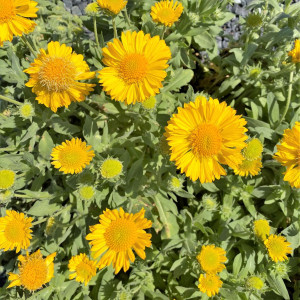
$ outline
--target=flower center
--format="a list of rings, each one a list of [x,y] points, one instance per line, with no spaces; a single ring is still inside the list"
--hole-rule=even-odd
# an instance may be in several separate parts
[[[160,9],[157,13],[158,18],[159,18],[164,22],[171,23],[173,22],[175,17],[174,10],[170,8],[164,8]]]
[[[0,0],[0,24],[6,23],[12,19],[16,16],[15,7],[13,3],[13,1],[9,0]]]
[[[124,251],[132,247],[134,244],[137,238],[137,229],[138,231],[136,224],[132,221],[125,219],[118,219],[114,221],[113,221],[107,229],[104,235],[106,242],[109,248],[117,252]]]
[[[46,88],[50,92],[61,92],[65,91],[74,84],[75,78],[74,80],[76,70],[72,63],[64,58],[60,57],[46,57],[43,61],[43,65],[40,70],[38,74],[39,80],[41,85]]]
[[[203,258],[203,261],[205,269],[211,269],[215,268],[219,261],[219,257],[217,253],[214,251],[208,251]]]
[[[68,148],[68,147],[61,151],[60,155],[59,160],[60,161],[62,166],[72,168],[76,168],[84,162],[84,158],[86,157],[86,152],[81,149],[81,148],[72,146],[72,148]]]
[[[285,246],[284,245],[280,240],[271,240],[269,244],[269,248],[275,255],[276,256],[281,256],[284,251],[285,250],[283,250]]]
[[[255,138],[250,141],[245,149],[243,149],[243,154],[246,159],[250,161],[252,161],[260,157],[263,150],[263,146],[259,139],[257,139]]]
[[[221,148],[222,144],[222,137],[219,130],[218,129],[215,125],[211,124],[201,124],[193,130],[189,137],[189,138],[191,145],[192,150],[195,155],[208,157],[211,156],[218,154]]]
[[[94,272],[93,268],[88,264],[84,262],[80,262],[77,266],[76,268],[76,272],[78,275],[79,276],[85,279],[89,278]]]
[[[8,223],[5,229],[5,235],[6,239],[12,243],[20,243],[24,238],[24,224],[14,219],[14,220]]]
[[[148,62],[143,54],[134,53],[126,55],[122,62],[120,63],[119,70],[120,77],[127,83],[129,84],[136,83],[140,81],[145,77],[147,72]]]
[[[9,170],[0,170],[0,189],[7,189],[9,188],[14,184],[15,180],[15,173],[13,171]]]

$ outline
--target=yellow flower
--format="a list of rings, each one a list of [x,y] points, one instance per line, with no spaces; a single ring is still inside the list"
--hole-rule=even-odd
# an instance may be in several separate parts
[[[77,138],[73,138],[71,141],[67,140],[60,145],[54,148],[53,149],[51,154],[53,162],[51,164],[65,174],[69,174],[80,173],[82,169],[89,165],[92,159],[95,155],[93,150],[90,150],[92,146],[86,146],[86,143],[81,141],[81,139]]]
[[[104,90],[112,99],[130,104],[138,102],[142,102],[151,96],[155,96],[159,91],[162,86],[162,82],[167,74],[165,70],[168,66],[167,62],[171,57],[170,49],[163,40],[160,40],[159,35],[151,38],[149,33],[145,35],[143,31],[138,32],[132,32],[128,31],[122,33],[121,40],[115,39],[111,42],[109,42],[107,48],[103,48],[103,63],[108,66],[102,69],[99,73],[99,78]]]
[[[112,264],[115,269],[115,275],[123,268],[125,273],[129,268],[130,262],[135,262],[135,256],[132,250],[132,247],[141,259],[145,259],[145,247],[151,247],[151,234],[147,234],[144,229],[152,227],[152,222],[144,217],[145,211],[144,209],[135,214],[125,213],[121,207],[120,210],[114,209],[115,210],[106,209],[102,215],[100,215],[100,223],[90,227],[91,233],[86,236],[86,239],[91,241],[92,248],[91,249],[93,258],[96,259],[102,256],[97,266],[101,269]]]
[[[259,290],[263,288],[264,284],[264,283],[261,278],[260,278],[256,276],[252,276],[247,280],[246,284],[249,288]]]
[[[80,197],[84,200],[88,200],[92,199],[95,193],[94,187],[92,186],[84,186],[79,189],[79,193]]]
[[[0,248],[5,251],[12,250],[16,247],[16,252],[18,252],[22,249],[26,249],[29,247],[31,238],[32,238],[31,234],[32,230],[30,229],[32,225],[31,223],[33,218],[29,217],[25,217],[23,213],[19,213],[13,210],[6,210],[6,216],[0,218]]]
[[[245,159],[249,160],[247,161],[252,161],[256,160],[261,157],[262,152],[263,150],[263,146],[259,139],[255,138],[248,142],[246,146],[242,151],[242,153]]]
[[[237,165],[238,166],[233,167],[234,172],[236,175],[245,176],[249,176],[249,174],[253,176],[258,175],[262,167],[262,165],[261,158],[257,158],[256,160],[250,160],[244,159],[241,164]]]
[[[68,267],[70,271],[75,273],[73,273],[69,275],[69,279],[74,279],[79,282],[83,282],[86,286],[94,275],[95,277],[97,268],[96,266],[96,262],[89,259],[86,254],[81,253],[81,254],[72,257],[69,263]]]
[[[225,255],[226,255],[226,251],[223,249],[219,247],[215,247],[215,245],[208,245],[206,246],[202,246],[202,248],[200,252],[197,257],[197,259],[201,266],[202,270],[208,273],[217,273],[222,271],[225,267],[224,263],[227,259]]]
[[[291,243],[287,242],[285,237],[271,234],[264,242],[264,243],[268,250],[269,255],[273,261],[277,262],[286,260],[289,258],[285,255],[292,253],[292,248],[290,247]]]
[[[144,101],[142,103],[143,108],[145,108],[147,110],[151,110],[155,108],[156,104],[156,98],[153,96],[150,97]]]
[[[28,103],[24,103],[21,107],[20,105],[19,112],[20,116],[25,119],[28,119],[32,117],[33,115],[34,117],[34,109],[32,105],[33,104],[26,102]]]
[[[199,278],[199,283],[198,287],[201,292],[205,293],[210,297],[214,296],[214,295],[218,294],[219,290],[221,287],[223,283],[218,275],[214,274],[204,274],[206,275],[201,274]]]
[[[110,13],[115,15],[120,13],[121,10],[126,6],[127,2],[128,1],[122,0],[97,0],[99,7],[109,12]]]
[[[36,18],[38,9],[35,5],[39,4],[35,1],[29,0],[22,0],[24,1],[16,0],[0,0],[0,46],[3,46],[3,41],[12,41],[13,36],[22,36],[24,32],[26,34],[32,31],[37,24],[33,21],[28,18]]]
[[[176,176],[171,176],[171,177],[168,182],[169,188],[172,190],[177,191],[181,189],[182,187],[182,181],[184,181],[180,178],[174,177]]]
[[[28,69],[23,71],[30,74],[30,78],[26,85],[26,86],[31,87],[33,92],[37,95],[36,100],[47,107],[51,108],[52,112],[56,112],[58,107],[68,107],[72,101],[75,102],[79,102],[84,101],[86,97],[93,88],[94,84],[87,84],[78,81],[94,78],[96,72],[90,72],[89,67],[83,59],[83,56],[72,52],[72,48],[58,42],[53,42],[53,41],[48,44],[48,50],[40,49],[40,53]]]
[[[55,255],[56,257],[56,252],[51,254],[44,259],[39,249],[34,253],[28,256],[28,251],[26,256],[20,255],[17,257],[20,262],[18,266],[19,268],[20,274],[9,273],[9,280],[12,281],[7,288],[10,288],[16,286],[22,286],[30,291],[34,291],[42,288],[44,284],[48,283],[52,278],[54,274],[54,266],[53,262]]]
[[[262,219],[260,220],[255,220],[254,223],[254,231],[255,235],[262,239],[263,241],[265,240],[268,235],[269,237],[270,232],[270,228],[269,224],[267,220]]]
[[[15,181],[15,174],[12,170],[6,169],[2,169],[4,170],[0,170],[0,189],[7,189],[12,187]]]
[[[111,158],[107,158],[102,164],[100,168],[100,172],[103,178],[110,179],[114,178],[120,175],[122,171],[123,167],[122,163],[117,159]]]
[[[208,102],[204,96],[198,96],[195,101],[184,105],[184,108],[178,107],[178,113],[173,115],[166,128],[166,135],[171,151],[170,161],[175,161],[176,166],[189,177],[194,181],[199,178],[201,183],[207,182],[211,182],[222,175],[226,175],[226,171],[220,164],[228,165],[234,167],[242,162],[243,158],[241,151],[246,145],[244,141],[247,139],[245,126],[246,122],[241,116],[236,115],[236,111],[224,102],[220,103],[217,99],[210,98]]]
[[[282,165],[288,167],[285,173],[284,180],[289,182],[292,187],[300,188],[300,122],[296,122],[294,127],[292,129],[288,129],[284,130],[283,140],[281,141],[281,145],[277,145],[278,152],[274,154],[274,158],[282,164]]]
[[[173,25],[180,17],[183,11],[183,7],[181,3],[177,1],[174,4],[174,0],[170,1],[166,1],[160,1],[159,3],[155,3],[155,5],[151,7],[151,15],[154,22],[163,24],[164,25],[169,27]]]
[[[300,61],[300,40],[298,39],[295,40],[295,45],[294,49],[288,52],[288,55],[292,57],[292,62],[295,63],[299,63]]]
[[[99,7],[97,2],[93,2],[89,4],[88,4],[85,9],[85,13],[88,15],[93,16],[97,16],[99,12]]]

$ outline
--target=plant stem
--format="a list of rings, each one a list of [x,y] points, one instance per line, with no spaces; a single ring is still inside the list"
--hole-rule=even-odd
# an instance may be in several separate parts
[[[27,195],[18,194],[14,194],[14,197],[27,199],[31,199],[33,198]]]
[[[153,198],[156,206],[157,207],[161,222],[163,223],[165,230],[167,238],[169,238],[171,237],[169,224],[163,208],[158,197],[154,196]]]
[[[101,49],[99,41],[97,29],[97,25],[96,16],[94,16],[93,19],[94,27],[94,31],[96,43],[99,49]]]
[[[91,112],[97,115],[99,115],[99,111],[98,111],[89,105],[85,102],[79,102],[79,106],[80,105]]]
[[[37,56],[36,52],[31,45],[25,35],[23,35],[22,34],[21,39],[24,43],[29,49],[33,56],[36,58]]]
[[[130,29],[131,25],[131,22],[129,18],[126,6],[125,7],[125,19]]]
[[[0,99],[17,105],[21,105],[23,104],[13,99],[11,99],[5,96],[0,95]]]
[[[113,17],[112,20],[113,27],[114,33],[114,38],[118,38],[117,30],[116,26],[115,17]]]
[[[291,70],[289,80],[288,92],[286,104],[285,109],[279,122],[279,125],[283,121],[286,115],[290,105],[292,92],[293,78],[294,72],[295,71]]]
[[[161,39],[165,38],[164,37],[165,31],[166,31],[166,27],[164,24],[163,27],[161,35]]]

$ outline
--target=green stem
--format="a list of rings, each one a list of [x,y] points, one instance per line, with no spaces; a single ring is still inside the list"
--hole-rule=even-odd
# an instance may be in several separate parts
[[[98,111],[89,105],[85,102],[79,102],[79,105],[83,107],[93,113],[97,115],[99,115],[99,111]]]
[[[28,199],[32,199],[32,197],[27,195],[18,194],[14,194],[14,197],[19,198]]]
[[[31,45],[25,35],[23,35],[22,34],[21,39],[24,43],[27,46],[34,57],[37,57],[37,53],[36,52]]]
[[[125,7],[125,19],[130,29],[131,25],[131,22],[129,18],[126,6]]]
[[[161,35],[161,39],[165,38],[164,37],[164,35],[166,31],[166,27],[164,24],[163,27]]]
[[[156,207],[157,207],[161,222],[163,223],[165,230],[167,238],[170,238],[171,236],[170,229],[167,218],[164,212],[164,210],[161,204],[159,199],[155,196],[153,197]]]
[[[292,92],[293,78],[294,74],[293,69],[290,73],[289,81],[288,92],[286,104],[285,109],[279,122],[279,125],[283,121],[286,115],[290,105]]]
[[[114,38],[118,38],[117,30],[116,26],[115,17],[113,17],[112,20],[113,27],[114,33]]]
[[[5,96],[0,95],[0,99],[1,99],[8,102],[18,105],[22,105],[23,104],[13,99],[11,99]]]
[[[98,36],[97,27],[96,16],[93,17],[94,27],[94,31],[96,43],[99,49],[101,49]]]

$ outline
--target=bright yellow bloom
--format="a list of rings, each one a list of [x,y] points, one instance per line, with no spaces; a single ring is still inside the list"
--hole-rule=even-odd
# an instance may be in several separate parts
[[[287,254],[289,254],[292,252],[292,248],[290,247],[291,243],[287,242],[285,237],[271,234],[264,242],[265,246],[267,247],[270,258],[275,262],[287,260],[288,259]]]
[[[177,1],[176,2],[167,0],[168,1],[161,1],[157,3],[155,3],[155,5],[151,7],[151,14],[153,21],[157,23],[161,23],[169,27],[173,25],[180,17],[183,11],[183,7],[181,3]]]
[[[278,152],[274,154],[274,158],[282,164],[282,165],[288,167],[285,173],[284,180],[289,182],[292,187],[300,188],[300,122],[296,122],[294,127],[292,129],[288,129],[284,130],[283,140],[281,141],[281,145],[277,145]]]
[[[233,168],[234,172],[236,175],[245,176],[249,176],[249,174],[253,176],[258,175],[261,170],[262,166],[262,163],[261,158],[257,158],[256,160],[252,160],[252,161],[245,159],[242,162],[242,163],[234,167]]]
[[[12,250],[16,247],[16,252],[18,252],[22,249],[26,249],[29,247],[31,238],[32,238],[31,234],[32,230],[30,229],[32,225],[31,223],[33,218],[29,217],[25,217],[23,213],[19,213],[13,210],[6,210],[6,216],[0,218],[0,248],[5,251]]]
[[[12,187],[15,181],[15,172],[11,171],[13,170],[6,169],[2,169],[4,170],[0,170],[0,189],[7,189]]]
[[[97,2],[93,2],[89,4],[88,4],[85,9],[85,13],[88,15],[93,16],[97,16],[99,12],[99,7]]]
[[[39,4],[35,1],[29,0],[0,0],[0,46],[3,46],[3,41],[12,41],[13,36],[22,36],[24,32],[26,34],[32,31],[36,25],[36,23],[28,18],[36,18],[38,9],[35,5]]]
[[[122,0],[97,0],[99,7],[107,11],[112,14],[119,14],[122,9],[126,6],[127,2],[128,1]]]
[[[236,111],[224,102],[220,103],[217,99],[210,98],[208,102],[204,96],[198,96],[195,101],[184,105],[184,108],[178,107],[178,113],[173,115],[167,126],[165,135],[171,148],[171,161],[175,161],[176,166],[189,177],[194,181],[199,178],[201,183],[208,182],[219,179],[221,175],[226,175],[226,171],[220,164],[228,165],[232,168],[242,163],[243,158],[241,151],[246,145],[244,141],[247,139],[245,126],[246,122],[241,116],[236,115]]]
[[[117,159],[111,158],[107,158],[102,164],[100,168],[100,172],[103,178],[110,179],[114,178],[120,175],[122,171],[123,167],[123,164]]]
[[[162,86],[162,82],[167,74],[165,70],[168,66],[167,62],[171,57],[170,49],[162,39],[158,36],[151,38],[149,33],[145,35],[143,31],[137,32],[132,32],[128,31],[122,33],[121,40],[115,39],[107,44],[107,48],[103,48],[103,63],[108,66],[104,68],[99,72],[99,78],[104,90],[112,99],[130,104],[138,102],[142,102],[151,96],[155,96],[159,91]]]
[[[215,245],[208,245],[206,246],[202,246],[202,248],[200,252],[197,257],[197,259],[201,266],[202,270],[208,273],[217,273],[222,271],[225,267],[224,263],[227,259],[225,255],[226,255],[226,251],[223,249],[219,247],[215,247]]]
[[[58,42],[53,42],[53,41],[48,44],[48,50],[40,49],[40,53],[28,69],[23,71],[30,74],[30,78],[26,85],[26,86],[31,87],[33,92],[37,95],[36,100],[40,103],[50,108],[55,113],[59,107],[68,107],[72,102],[79,102],[84,101],[86,97],[93,89],[94,84],[87,84],[78,81],[94,78],[96,72],[90,72],[89,67],[83,59],[83,56],[72,52],[72,48]]]
[[[288,52],[288,55],[292,57],[292,62],[295,63],[299,63],[300,61],[300,40],[298,39],[295,40],[295,45],[294,49]]]
[[[88,165],[89,165],[92,159],[95,155],[93,150],[90,150],[92,146],[87,146],[85,142],[83,142],[78,138],[73,138],[71,141],[67,140],[60,145],[54,148],[53,149],[51,154],[53,162],[51,164],[65,174],[70,174],[79,173]]]
[[[151,110],[155,108],[156,104],[156,98],[153,96],[150,97],[144,101],[142,103],[143,108],[145,108],[147,110]]]
[[[223,282],[221,281],[219,276],[215,274],[209,273],[211,274],[201,274],[199,278],[199,283],[198,287],[201,292],[205,293],[210,297],[214,296],[214,295],[218,294],[219,290],[222,286]]]
[[[267,220],[262,219],[260,220],[255,220],[254,223],[254,231],[255,235],[262,239],[264,241],[270,233],[270,228],[269,224]]]
[[[96,269],[97,271],[96,262],[94,261],[89,259],[86,254],[81,253],[81,254],[72,257],[70,261],[68,267],[70,271],[75,273],[73,273],[69,275],[69,279],[74,279],[79,282],[84,282],[85,285],[87,285],[91,279],[92,277],[96,275]]]
[[[34,291],[42,288],[44,284],[48,283],[52,278],[54,274],[54,266],[53,262],[55,255],[56,257],[56,252],[51,254],[44,259],[39,249],[34,253],[28,256],[28,251],[26,256],[20,255],[17,257],[20,262],[18,266],[19,268],[20,274],[9,273],[9,280],[12,281],[8,287],[9,288],[16,286],[22,286],[30,291]]]
[[[264,283],[261,278],[260,278],[256,276],[252,276],[247,280],[246,284],[249,288],[259,290],[263,288],[264,284]]]
[[[114,209],[115,210],[106,209],[102,215],[100,215],[100,223],[90,227],[91,233],[86,236],[86,239],[91,241],[92,248],[91,249],[93,258],[96,259],[102,256],[97,266],[101,269],[112,264],[115,269],[115,275],[123,268],[125,273],[129,268],[130,262],[135,262],[135,256],[132,250],[132,247],[141,259],[146,259],[145,247],[151,247],[151,234],[147,234],[144,229],[150,228],[152,226],[152,222],[144,217],[145,211],[144,209],[135,214],[125,213],[121,207],[120,210]]]
[[[245,159],[249,160],[247,161],[252,161],[256,160],[261,157],[262,152],[263,150],[263,146],[259,139],[255,138],[248,142],[246,147],[242,150],[242,153]]]

